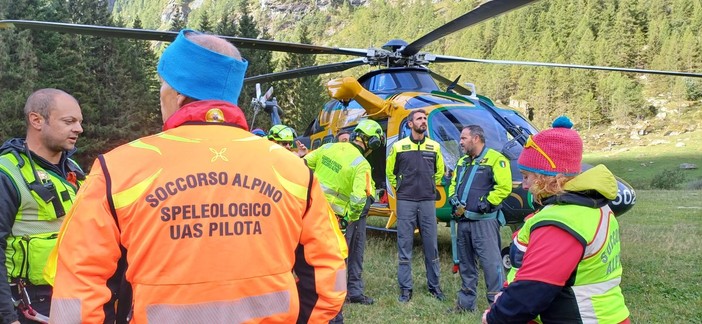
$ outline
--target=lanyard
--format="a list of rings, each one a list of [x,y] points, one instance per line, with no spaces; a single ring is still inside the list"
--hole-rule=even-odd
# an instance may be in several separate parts
[[[468,176],[467,182],[464,188],[463,194],[461,198],[460,202],[465,205],[467,201],[468,194],[470,190],[476,172],[479,167],[479,164],[485,155],[488,149],[485,147],[479,156],[472,160],[470,166],[471,164],[471,170]],[[468,165],[464,165],[464,169],[459,176],[459,179],[456,186],[460,186],[465,175],[465,171]],[[478,165],[473,165],[473,161],[478,161]]]

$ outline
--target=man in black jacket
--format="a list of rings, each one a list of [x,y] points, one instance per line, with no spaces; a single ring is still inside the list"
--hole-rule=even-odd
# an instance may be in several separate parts
[[[399,259],[398,272],[398,283],[400,287],[399,302],[408,302],[412,296],[412,286],[411,262],[414,233],[415,226],[419,228],[422,239],[429,292],[437,299],[444,300],[445,296],[440,288],[439,279],[439,263],[437,237],[437,226],[435,200],[437,192],[436,185],[440,184],[444,173],[444,164],[439,144],[425,136],[427,125],[427,113],[420,108],[409,113],[407,124],[411,131],[409,136],[394,143],[387,159],[386,174],[391,185],[395,188],[397,201],[397,209],[398,255]]]

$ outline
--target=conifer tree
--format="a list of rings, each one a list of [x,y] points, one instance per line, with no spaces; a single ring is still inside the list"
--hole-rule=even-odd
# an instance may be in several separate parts
[[[213,28],[210,21],[209,15],[207,10],[203,10],[201,17],[201,20],[198,29],[203,32],[212,32]]]
[[[228,36],[235,36],[238,30],[236,24],[234,20],[229,13],[224,13],[215,27],[214,32],[219,35]]]
[[[241,55],[248,61],[248,68],[245,76],[252,76],[269,73],[273,72],[272,53],[269,51],[246,49],[240,48]],[[242,37],[251,38],[271,39],[270,35],[264,30],[259,29],[248,8],[248,1],[245,0],[241,2],[239,9],[239,18],[237,31],[236,35]],[[253,115],[252,109],[249,103],[251,98],[255,97],[255,84],[245,84],[239,97],[239,105],[243,108],[246,115],[250,120]],[[262,85],[261,89],[266,89],[268,85]]]
[[[324,103],[324,89],[321,85],[320,76],[317,75],[285,80],[277,84],[281,94],[279,103],[284,107],[286,113],[283,122],[301,133],[316,116]],[[316,62],[315,55],[311,55],[291,53],[287,53],[285,57],[281,62],[282,70],[287,70],[315,65]],[[306,25],[302,25],[298,30],[299,38],[299,42],[305,44],[312,43],[308,36],[308,29]]]
[[[0,100],[0,142],[12,137],[25,137],[25,118],[23,112],[23,107],[27,97],[35,88],[39,73],[37,66],[37,60],[32,41],[32,31],[26,30],[0,29],[0,89],[1,94]],[[29,17],[36,14],[41,4],[36,0],[0,0],[0,19],[20,19]]]
[[[180,6],[176,5],[175,9],[171,18],[171,22],[169,28],[169,30],[174,31],[179,31],[186,28],[186,24],[183,16],[182,11]]]
[[[33,51],[30,36],[30,31],[24,31],[0,30],[0,89],[2,89],[2,96],[0,96],[0,138],[3,141],[11,137],[24,137],[25,131],[25,118],[23,112],[24,103],[27,97],[34,89],[38,74],[36,67],[36,57]]]

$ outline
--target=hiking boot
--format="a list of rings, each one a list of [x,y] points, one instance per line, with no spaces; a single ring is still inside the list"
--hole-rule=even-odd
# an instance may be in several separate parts
[[[342,311],[341,311],[328,323],[331,324],[344,324],[344,320]]]
[[[366,305],[371,305],[374,303],[374,299],[363,294],[359,296],[347,297],[346,299],[348,303],[352,303]]]
[[[442,289],[437,288],[435,289],[430,289],[429,291],[433,297],[439,300],[440,301],[444,301],[446,297],[445,296],[441,290]]]
[[[400,295],[398,299],[398,301],[402,303],[406,303],[410,301],[412,297],[412,290],[410,289],[402,289]]]

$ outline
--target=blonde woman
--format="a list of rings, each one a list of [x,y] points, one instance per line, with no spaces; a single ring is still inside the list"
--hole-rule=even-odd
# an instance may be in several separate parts
[[[483,316],[483,323],[525,323],[537,317],[544,323],[630,323],[629,314],[620,287],[621,275],[619,225],[608,205],[617,195],[617,183],[611,172],[603,164],[581,173],[583,142],[567,117],[562,116],[554,121],[553,127],[529,138],[518,161],[518,165],[523,176],[523,187],[531,192],[535,203],[541,207],[533,216],[527,219],[515,238],[511,253],[512,260],[519,269],[515,277]]]

